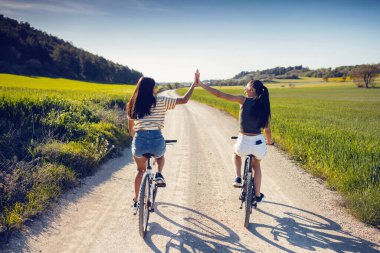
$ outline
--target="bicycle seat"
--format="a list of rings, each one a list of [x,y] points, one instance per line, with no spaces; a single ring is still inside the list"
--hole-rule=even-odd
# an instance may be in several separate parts
[[[145,157],[148,158],[154,157],[154,155],[150,153],[146,153],[142,155]]]

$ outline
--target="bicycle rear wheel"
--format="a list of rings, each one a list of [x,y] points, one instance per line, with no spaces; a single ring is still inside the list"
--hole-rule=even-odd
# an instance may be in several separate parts
[[[252,192],[253,186],[252,173],[250,172],[247,173],[246,190],[245,188],[246,192],[245,213],[245,218],[244,227],[248,228],[249,224],[250,216],[252,212],[252,206],[253,190]]]
[[[144,238],[146,234],[147,230],[148,223],[150,211],[150,185],[149,174],[145,173],[140,187],[139,198],[139,232],[141,237]]]

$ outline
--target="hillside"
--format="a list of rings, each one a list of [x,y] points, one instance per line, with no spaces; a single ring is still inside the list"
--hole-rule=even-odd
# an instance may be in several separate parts
[[[338,78],[342,80],[346,80],[346,78],[351,76],[352,72],[358,68],[365,65],[345,66],[341,66],[334,68],[326,68],[312,69],[298,65],[300,66],[278,67],[268,69],[252,71],[242,71],[234,76],[233,78],[221,80],[206,80],[204,81],[212,85],[229,86],[244,85],[250,80],[255,79],[259,79],[264,82],[271,83],[280,82],[280,79],[286,80],[295,79],[299,79],[303,77],[322,78],[326,80],[331,78],[334,79]],[[369,65],[377,67],[377,72],[379,76],[380,73],[380,64]]]
[[[111,83],[136,83],[142,73],[121,65],[115,63],[76,47],[70,43],[61,39],[31,27],[29,23],[21,22],[0,15],[0,73],[8,73],[22,75],[35,76],[58,77],[80,80]]]

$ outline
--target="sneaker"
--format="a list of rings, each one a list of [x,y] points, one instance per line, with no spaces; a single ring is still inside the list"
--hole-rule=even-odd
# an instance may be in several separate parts
[[[236,188],[241,188],[243,185],[241,177],[236,177],[232,185]]]
[[[137,214],[138,208],[138,204],[136,200],[134,198],[133,201],[132,206],[133,214],[136,215]]]
[[[261,202],[264,198],[265,197],[263,193],[260,193],[260,196],[255,196],[256,203],[257,202]]]
[[[155,176],[155,180],[158,187],[166,187],[166,183],[164,178],[161,173],[157,172]]]

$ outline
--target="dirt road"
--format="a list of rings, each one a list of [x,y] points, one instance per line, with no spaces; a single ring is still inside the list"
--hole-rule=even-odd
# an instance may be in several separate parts
[[[168,113],[164,133],[166,139],[177,139],[178,143],[167,147],[165,173],[168,186],[158,192],[156,213],[151,216],[150,229],[145,240],[139,237],[137,226],[137,216],[132,215],[130,206],[133,195],[132,191],[135,172],[135,167],[129,149],[125,150],[123,156],[108,162],[93,176],[85,180],[82,186],[65,195],[51,213],[32,223],[25,231],[12,239],[4,252],[202,252],[380,252],[380,232],[355,220],[340,206],[341,200],[337,194],[326,189],[323,183],[309,175],[288,159],[284,153],[273,147],[269,147],[268,154],[262,162],[263,176],[263,190],[267,199],[253,212],[252,221],[248,230],[243,227],[243,210],[239,210],[238,191],[231,186],[234,175],[231,159],[233,142],[229,137],[237,134],[238,124],[236,120],[222,112],[195,102],[189,102]]]

